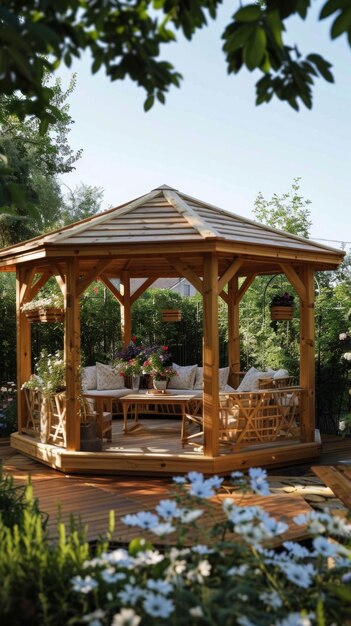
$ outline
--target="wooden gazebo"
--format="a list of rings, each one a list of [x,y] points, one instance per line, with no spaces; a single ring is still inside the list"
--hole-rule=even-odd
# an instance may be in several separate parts
[[[314,288],[314,272],[336,269],[343,258],[343,252],[306,239],[267,227],[193,198],[163,185],[144,196],[80,222],[0,251],[0,271],[17,271],[17,292],[18,432],[12,436],[12,444],[16,449],[63,471],[128,472],[132,471],[169,473],[196,469],[209,473],[222,473],[250,465],[269,465],[318,456],[320,445],[315,437]],[[186,277],[203,297],[203,357],[204,377],[203,400],[204,444],[202,455],[169,454],[166,460],[136,453],[127,457],[114,452],[80,453],[79,381],[80,347],[80,297],[92,281],[99,279],[113,294],[121,307],[122,335],[125,345],[131,340],[131,305],[158,277]],[[284,274],[298,294],[300,301],[300,386],[304,391],[301,402],[301,435],[298,441],[223,454],[219,446],[218,430],[219,398],[218,297],[222,298],[228,306],[228,363],[233,381],[240,368],[239,321],[239,302],[257,275]],[[31,300],[51,276],[55,276],[64,296],[65,321],[64,334],[67,409],[65,449],[42,443],[24,434],[25,407],[20,391],[23,383],[31,376],[31,325],[21,307]],[[130,281],[135,277],[145,281],[132,294]],[[120,280],[119,290],[111,280],[116,278]]]

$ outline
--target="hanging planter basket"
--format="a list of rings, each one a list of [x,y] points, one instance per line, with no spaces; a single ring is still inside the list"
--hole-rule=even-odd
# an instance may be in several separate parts
[[[181,321],[182,316],[181,315],[181,311],[177,309],[166,309],[168,310],[163,310],[161,311],[162,317],[162,321],[165,322],[177,322]]]
[[[25,311],[25,314],[30,323],[35,323],[39,322],[46,323],[64,322],[64,309],[55,307],[48,307],[46,308],[30,309]]]
[[[288,321],[292,320],[293,316],[293,307],[291,306],[272,306],[270,308],[271,320],[274,321]]]

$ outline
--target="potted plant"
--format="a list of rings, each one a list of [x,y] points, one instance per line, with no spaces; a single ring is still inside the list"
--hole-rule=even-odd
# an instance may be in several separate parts
[[[173,376],[177,375],[176,371],[169,365],[165,364],[161,354],[157,352],[154,352],[149,355],[147,359],[143,364],[143,372],[149,374],[152,380],[154,389],[165,391],[170,380]]]
[[[131,377],[133,389],[139,388],[140,379],[135,380],[136,377],[144,376],[151,379],[156,389],[156,383],[161,382],[159,387],[166,387],[170,378],[177,374],[171,367],[172,357],[166,345],[147,345],[136,337],[134,335],[129,345],[117,353],[114,365],[119,371],[120,375],[127,377]]]
[[[37,298],[21,306],[21,310],[23,311],[30,322],[60,322],[64,321],[63,297],[61,293],[55,294],[56,293],[43,297]]]
[[[291,320],[293,316],[294,296],[287,292],[282,292],[284,293],[275,294],[272,298],[270,302],[270,308],[271,318],[273,321],[286,320]]]
[[[80,450],[87,452],[98,452],[102,451],[102,439],[98,437],[96,413],[93,406],[92,401],[82,395],[79,397],[80,405],[80,416],[81,420],[80,431]]]

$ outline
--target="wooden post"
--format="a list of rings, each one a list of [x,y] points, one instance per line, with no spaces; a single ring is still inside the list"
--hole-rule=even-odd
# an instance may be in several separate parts
[[[240,346],[239,323],[239,301],[237,297],[238,291],[238,279],[236,275],[228,282],[228,364],[230,369],[229,382],[230,385],[235,388],[239,385],[239,380],[238,373],[240,370]]]
[[[65,304],[65,329],[64,346],[66,366],[66,400],[67,404],[66,432],[67,450],[78,451],[80,448],[80,408],[79,397],[81,392],[80,377],[80,303],[77,294],[78,264],[78,259],[68,259],[67,264]]]
[[[31,357],[31,325],[25,314],[20,310],[23,303],[23,294],[28,286],[26,283],[26,278],[28,274],[24,268],[18,267],[16,273],[16,324],[17,346],[17,370],[18,424],[18,432],[21,433],[22,429],[26,424],[26,407],[24,395],[21,390],[23,383],[27,381],[30,377],[32,372]]]
[[[315,440],[315,365],[314,342],[314,272],[313,267],[304,267],[299,274],[306,290],[306,300],[300,300],[300,384],[305,390],[301,400],[301,440],[304,442],[311,442]]]
[[[131,339],[131,306],[130,283],[130,277],[128,271],[123,271],[121,276],[120,289],[121,295],[123,298],[123,304],[121,304],[121,333],[122,345],[126,346],[130,343]]]
[[[204,454],[208,456],[218,456],[219,450],[219,352],[218,325],[218,260],[216,255],[212,253],[204,254],[203,289],[203,377],[204,381],[203,398],[204,442]]]

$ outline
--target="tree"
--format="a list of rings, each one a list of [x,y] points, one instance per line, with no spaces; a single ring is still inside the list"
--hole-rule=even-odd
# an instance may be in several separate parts
[[[311,225],[310,214],[308,207],[311,201],[303,198],[300,194],[300,178],[293,179],[292,187],[290,191],[279,196],[275,193],[270,200],[265,200],[261,192],[259,192],[255,200],[253,212],[258,221],[272,227],[303,237],[308,238]]]
[[[18,0],[4,0],[0,9],[0,41],[1,57],[0,92],[10,95],[19,92],[22,96],[13,99],[12,110],[21,118],[30,115],[38,116],[44,128],[61,116],[52,99],[52,91],[43,81],[46,70],[53,73],[62,62],[69,67],[73,57],[78,57],[85,49],[91,53],[93,74],[103,67],[111,80],[130,78],[146,91],[145,110],[153,105],[155,98],[164,103],[166,93],[171,85],[179,86],[181,76],[168,61],[159,60],[161,45],[175,41],[175,31],[180,30],[189,41],[196,31],[206,25],[209,18],[215,20],[220,0],[132,0],[125,2],[118,0],[29,0],[25,3]],[[256,84],[257,104],[270,101],[274,95],[297,110],[301,101],[307,108],[312,108],[312,88],[315,78],[321,77],[332,83],[331,64],[318,54],[312,53],[303,56],[297,46],[286,45],[286,21],[294,14],[305,20],[311,7],[311,0],[259,0],[243,6],[238,1],[238,8],[223,33],[224,51],[229,73],[238,73],[243,66],[250,71],[257,69],[264,75]],[[320,21],[332,16],[331,38],[335,39],[346,32],[351,45],[351,8],[348,0],[324,0],[319,17]]]
[[[40,132],[38,119],[32,118],[21,121],[10,112],[12,97],[0,96],[1,121],[0,126],[0,151],[5,157],[10,165],[3,177],[4,185],[15,193],[14,197],[2,197],[3,212],[0,218],[0,245],[5,246],[36,235],[54,226],[62,205],[62,197],[57,175],[69,172],[73,169],[75,161],[80,158],[81,150],[76,153],[69,147],[68,136],[72,119],[69,114],[67,100],[75,85],[75,77],[73,77],[67,90],[62,90],[60,79],[56,81],[52,88],[55,105],[60,111],[60,120],[44,134]]]
[[[63,201],[63,207],[61,211],[58,226],[62,226],[85,219],[86,218],[94,215],[100,211],[103,194],[103,189],[95,186],[87,185],[82,183],[72,190],[70,188]]]

